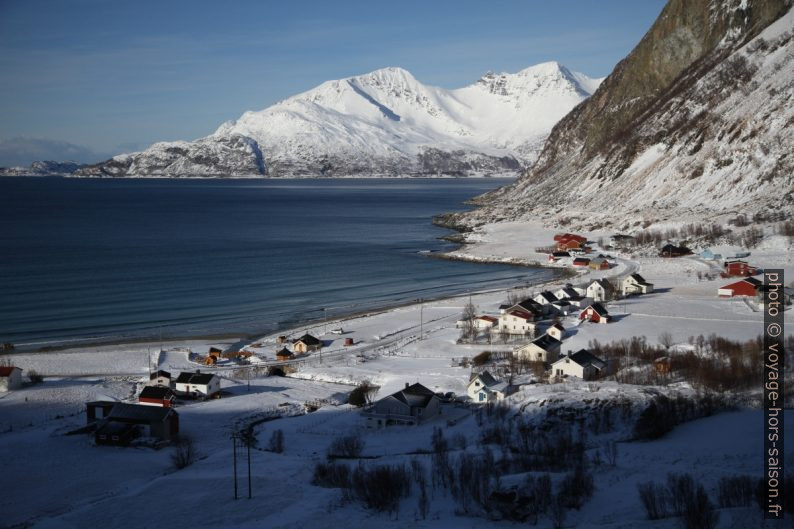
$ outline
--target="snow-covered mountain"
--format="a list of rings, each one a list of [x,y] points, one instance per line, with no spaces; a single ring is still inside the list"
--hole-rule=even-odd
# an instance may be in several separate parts
[[[500,220],[535,218],[585,227],[615,222],[626,223],[693,217],[704,219],[723,213],[791,213],[794,209],[794,20],[791,0],[671,0],[634,50],[618,64],[593,95],[557,123],[534,166],[513,184],[477,199],[484,206],[476,212],[450,215],[439,220],[452,226],[464,227]]]
[[[421,174],[492,174],[516,172],[535,161],[544,140],[557,121],[596,89],[600,81],[574,72],[555,62],[547,62],[516,73],[488,74],[469,86],[454,90],[423,85],[404,69],[392,67],[349,78],[327,82],[261,110],[245,112],[239,119],[222,124],[212,135],[192,142],[160,142],[141,152],[117,156],[109,161],[79,170],[78,175],[143,176],[242,175],[295,176],[391,176]]]

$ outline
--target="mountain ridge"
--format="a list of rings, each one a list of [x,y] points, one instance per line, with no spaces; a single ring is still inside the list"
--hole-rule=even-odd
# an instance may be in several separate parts
[[[487,74],[468,86],[452,90],[422,84],[405,69],[393,66],[346,78],[326,81],[311,89],[282,100],[262,110],[244,112],[238,119],[223,122],[212,134],[194,141],[159,142],[142,151],[115,156],[111,160],[79,169],[76,176],[268,176],[272,177],[453,175],[457,176],[514,174],[534,161],[546,136],[558,119],[587,97],[600,81],[549,61],[514,73]]]

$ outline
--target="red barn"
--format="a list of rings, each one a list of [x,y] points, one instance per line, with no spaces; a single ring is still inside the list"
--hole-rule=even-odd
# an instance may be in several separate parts
[[[590,262],[590,258],[583,258],[579,257],[581,258],[575,258],[573,261],[573,265],[576,266],[588,266]]]
[[[755,278],[749,277],[740,281],[726,285],[718,289],[718,296],[725,298],[740,296],[747,296],[754,297],[757,295],[759,288],[763,283]]]
[[[580,320],[588,321],[596,323],[608,323],[612,320],[607,311],[600,303],[593,303],[581,312],[579,316]]]
[[[725,262],[725,276],[731,276],[748,277],[758,273],[758,268],[751,266],[745,261],[739,260],[729,261]]]

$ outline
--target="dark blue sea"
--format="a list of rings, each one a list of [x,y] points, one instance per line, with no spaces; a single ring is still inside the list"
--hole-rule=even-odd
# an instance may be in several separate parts
[[[263,332],[303,321],[416,300],[550,278],[554,273],[549,270],[457,262],[429,258],[426,253],[452,249],[452,245],[438,238],[450,232],[432,225],[430,217],[441,212],[465,209],[464,200],[508,182],[502,179],[296,180],[257,180],[0,178],[0,341],[31,347],[67,342]]]

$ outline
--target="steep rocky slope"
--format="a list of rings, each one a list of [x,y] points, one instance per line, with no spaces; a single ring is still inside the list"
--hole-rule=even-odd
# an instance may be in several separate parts
[[[552,61],[512,74],[488,74],[469,86],[454,91],[424,85],[402,68],[388,68],[349,78],[331,81],[260,111],[245,112],[239,119],[222,124],[214,134],[196,141],[158,143],[142,152],[129,154],[77,171],[78,176],[200,176],[204,175],[259,176],[387,176],[451,174],[458,175],[516,173],[534,161],[553,125],[568,111],[591,94],[600,81],[572,71]]]
[[[794,21],[790,0],[671,0],[636,48],[610,74],[591,97],[571,111],[553,129],[536,164],[513,184],[477,199],[484,206],[474,213],[448,216],[443,221],[451,225],[470,225],[505,219],[539,217],[557,223],[577,219],[595,224],[631,217],[658,219],[777,208],[792,210],[794,159]]]

